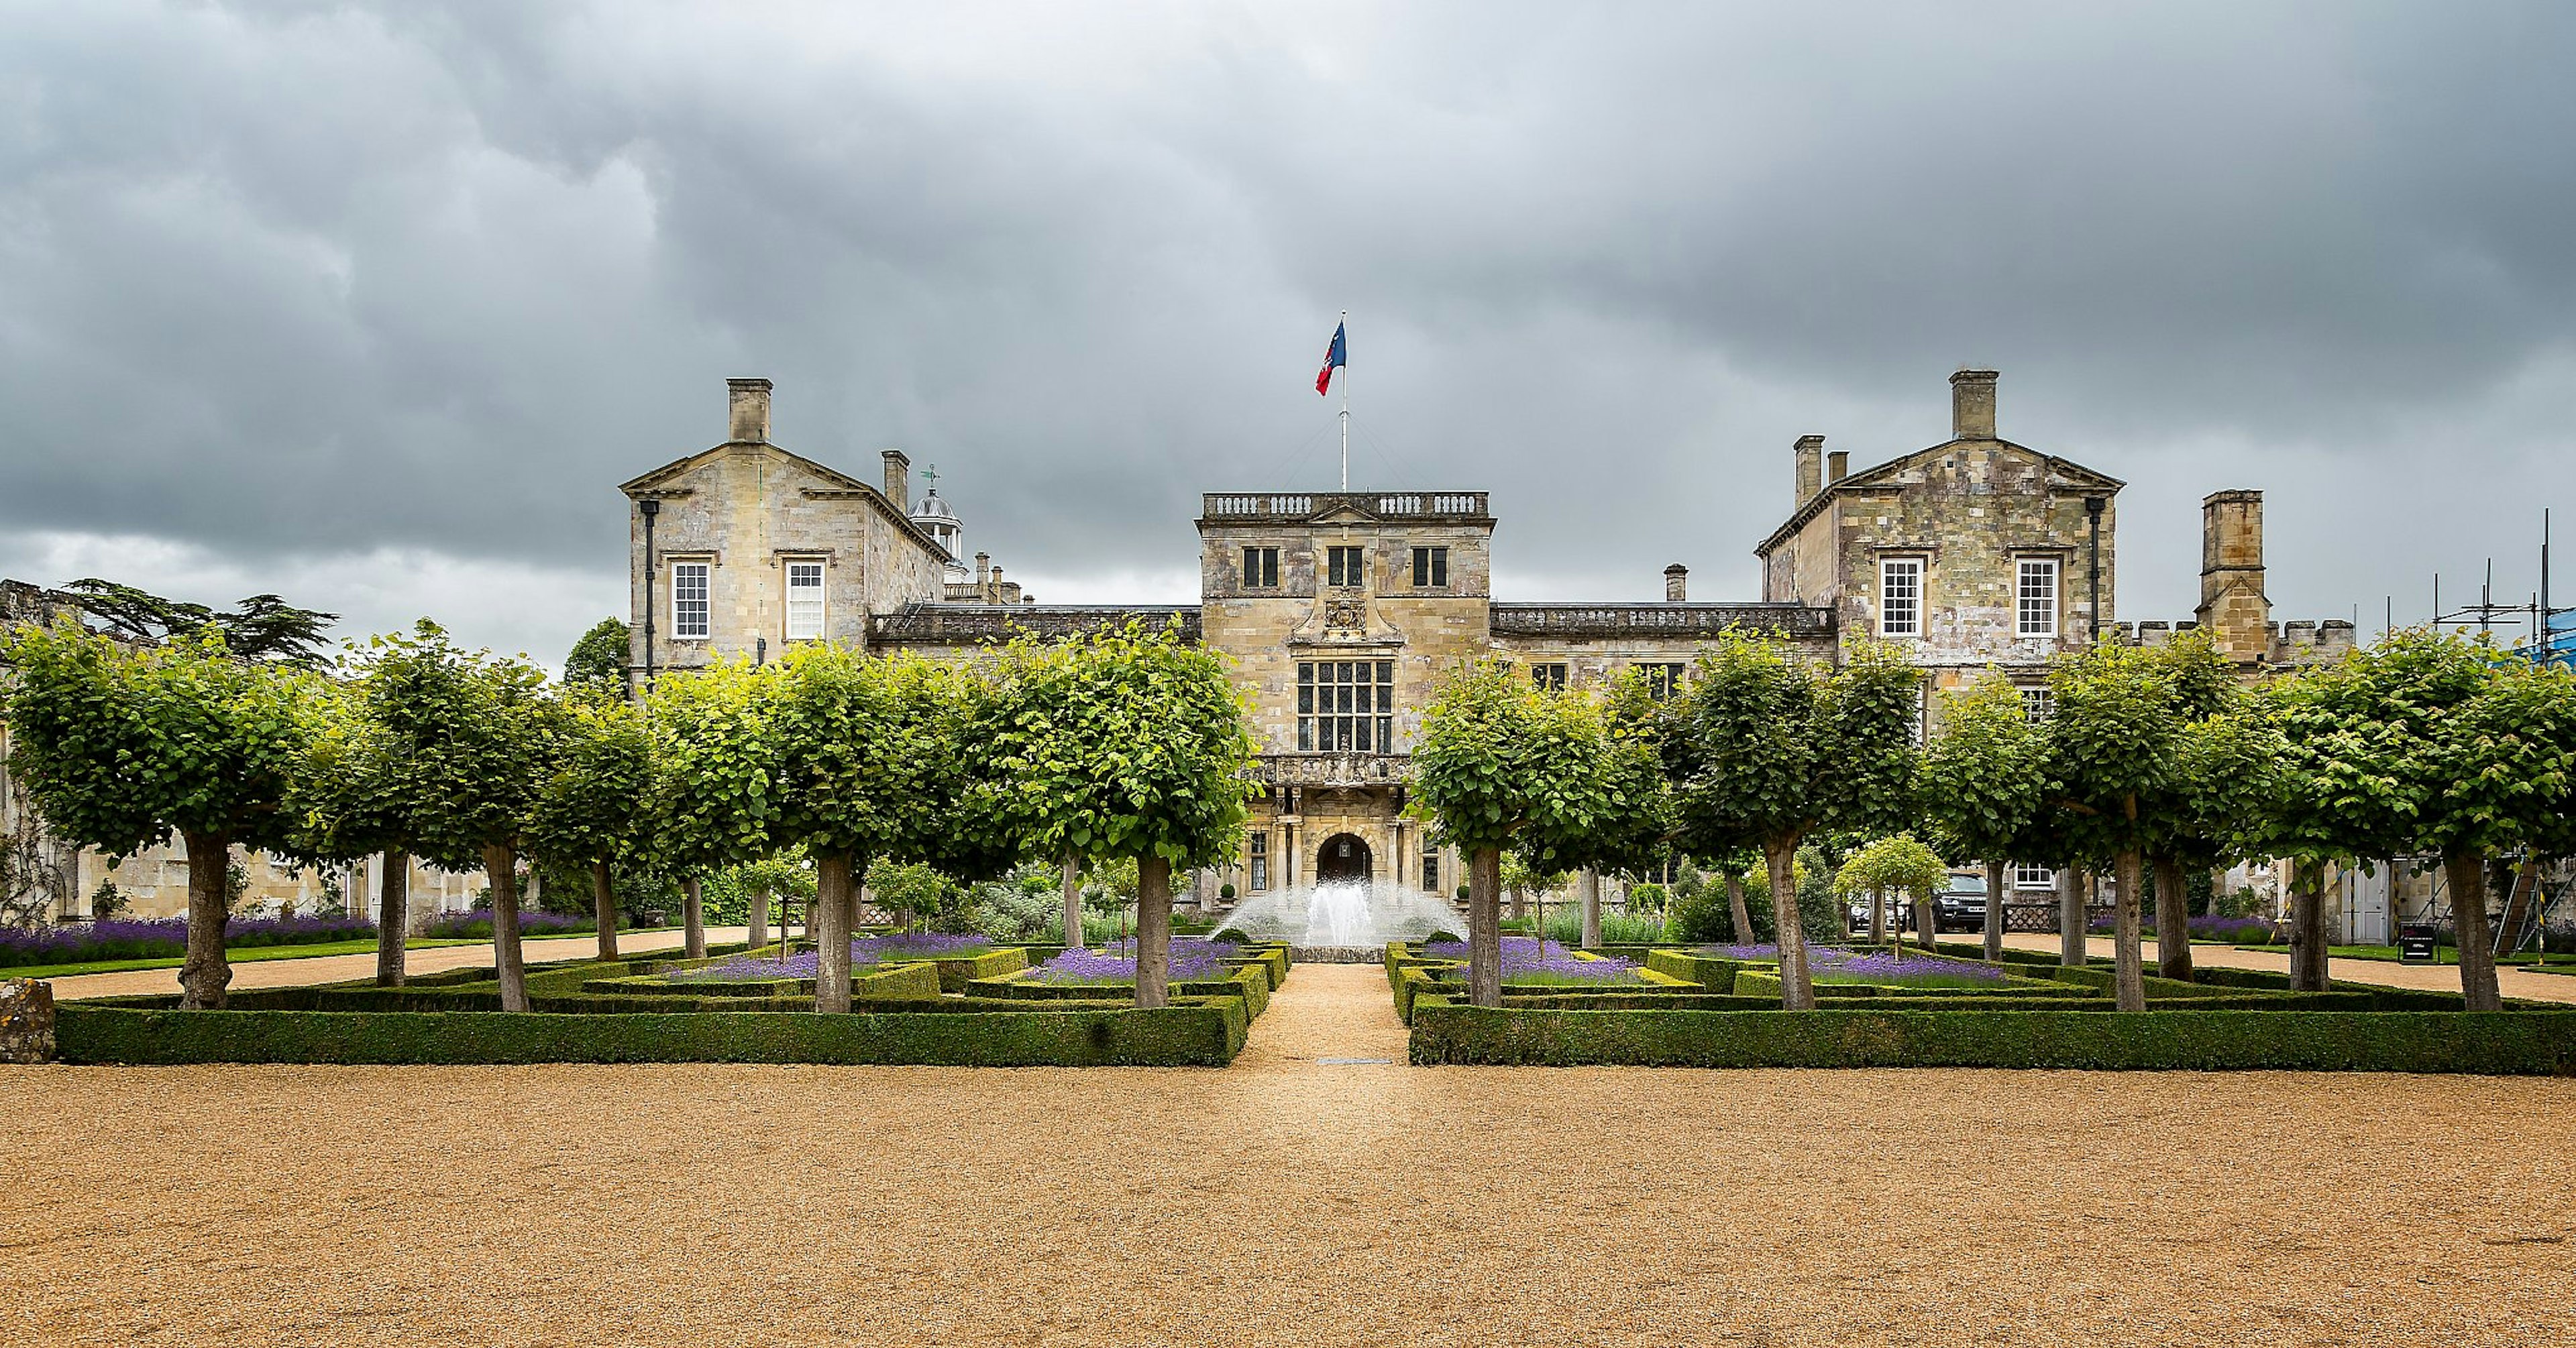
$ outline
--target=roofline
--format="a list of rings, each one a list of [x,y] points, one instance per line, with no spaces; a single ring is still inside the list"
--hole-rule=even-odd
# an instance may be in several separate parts
[[[1953,439],[1900,455],[1876,465],[1852,473],[1825,486],[1798,507],[1753,550],[1758,558],[1765,558],[1802,529],[1835,495],[1855,488],[1857,480],[1918,457],[1964,444],[1996,444],[2038,456],[2045,464],[2098,480],[2108,486],[2107,494],[2114,496],[2126,485],[2124,481],[2059,456],[2045,453],[2001,438]]]
[[[730,440],[661,465],[619,485],[619,490],[633,500],[649,493],[651,483],[721,451],[737,447],[749,447],[773,451],[800,465],[863,493],[862,497],[901,529],[906,536],[942,563],[953,565],[959,562],[907,514],[907,506],[889,502],[881,487],[767,441]]]

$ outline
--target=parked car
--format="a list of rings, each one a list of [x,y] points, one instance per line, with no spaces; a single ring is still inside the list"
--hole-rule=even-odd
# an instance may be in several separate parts
[[[1983,931],[1987,900],[1985,878],[1981,875],[1952,874],[1948,890],[1936,897],[1934,903],[1934,923],[1937,931]]]

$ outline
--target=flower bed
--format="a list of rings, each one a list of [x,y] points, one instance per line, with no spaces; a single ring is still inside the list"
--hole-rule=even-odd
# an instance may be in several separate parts
[[[428,921],[424,934],[433,938],[488,940],[493,938],[494,911],[489,906],[437,917]],[[519,915],[519,927],[522,938],[540,938],[593,932],[597,929],[593,918],[538,911],[522,911]]]
[[[1811,978],[1817,984],[1857,984],[1909,988],[1998,988],[2007,982],[2007,973],[1998,967],[1932,955],[1880,952],[1861,954],[1834,948],[1819,948],[1811,952]]]
[[[1131,986],[1136,982],[1137,962],[1135,954],[1085,950],[1067,950],[1049,959],[1030,974],[1029,981],[1057,986]],[[1175,940],[1170,951],[1168,980],[1174,982],[1221,980],[1229,976],[1230,968],[1214,948],[1226,943],[1209,942],[1189,943]]]
[[[0,928],[0,968],[185,956],[187,921],[183,918],[140,920],[105,920],[83,925],[38,929]],[[296,917],[265,919],[234,919],[225,925],[227,949],[313,944],[375,938],[376,925],[360,917]]]

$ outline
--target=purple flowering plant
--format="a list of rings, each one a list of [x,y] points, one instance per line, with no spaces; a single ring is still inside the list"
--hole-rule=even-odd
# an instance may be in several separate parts
[[[182,916],[162,919],[109,919],[86,924],[41,928],[0,927],[0,968],[112,960],[179,957],[185,954],[187,922]],[[363,918],[302,916],[286,918],[236,919],[226,924],[226,944],[229,949],[311,944],[374,938],[376,926]]]
[[[1128,943],[1120,943],[1127,946],[1125,954],[1104,950],[1068,950],[1049,959],[1030,975],[1030,981],[1052,985],[1114,986],[1134,984],[1136,977],[1136,957]],[[1169,956],[1169,980],[1174,983],[1223,979],[1229,975],[1228,967],[1213,947],[1222,943],[1187,944],[1175,940]]]

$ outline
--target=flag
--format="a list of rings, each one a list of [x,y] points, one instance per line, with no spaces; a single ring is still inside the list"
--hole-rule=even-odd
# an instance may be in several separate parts
[[[1319,395],[1327,394],[1333,371],[1337,367],[1347,366],[1347,355],[1345,325],[1338,325],[1331,341],[1325,361],[1316,381],[1316,388]]]

